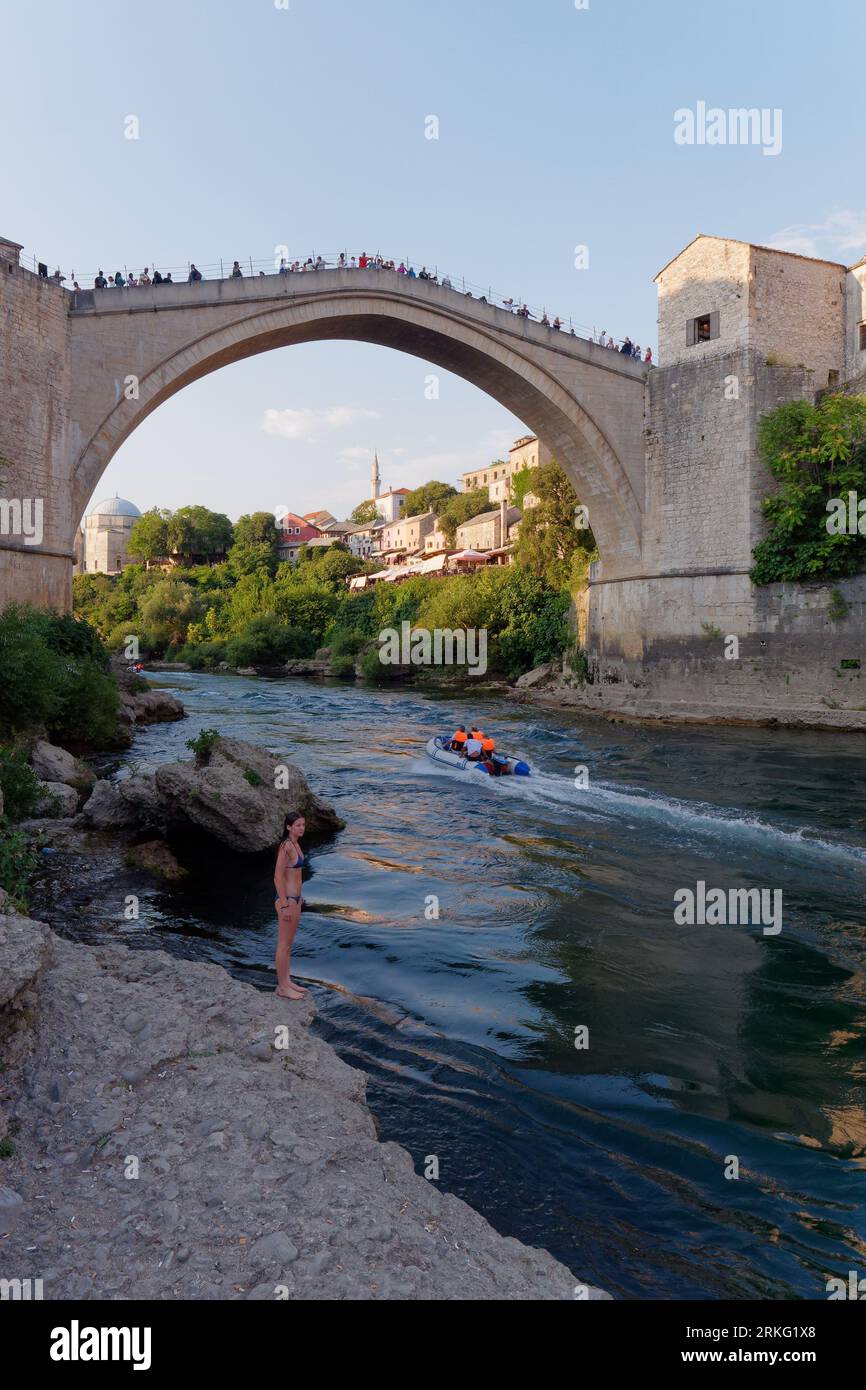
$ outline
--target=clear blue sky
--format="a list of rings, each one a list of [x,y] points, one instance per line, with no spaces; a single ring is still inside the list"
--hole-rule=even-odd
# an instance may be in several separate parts
[[[4,166],[1,232],[84,282],[95,270],[269,256],[283,242],[296,254],[365,249],[426,261],[584,324],[655,346],[655,272],[700,230],[852,262],[866,251],[862,66],[866,20],[864,0],[726,0],[591,0],[583,11],[570,0],[444,0],[432,5],[394,0],[292,0],[285,11],[269,0],[150,0],[145,7],[89,0],[5,6],[2,19]],[[377,445],[386,482],[412,486],[433,475],[448,481],[499,454],[524,427],[497,404],[460,380],[444,376],[439,401],[424,400],[425,364],[384,349],[340,342],[290,348],[229,367],[182,392],[143,423],[110,464],[96,496],[119,492],[143,507],[201,502],[232,514],[284,504],[303,512],[323,505],[342,515],[366,494],[370,451]],[[679,146],[673,141],[674,111],[704,100],[711,106],[782,108],[783,148],[775,158],[752,146]],[[589,269],[573,268],[577,244],[589,247]],[[123,138],[129,114],[141,122],[138,141]],[[424,139],[428,115],[440,119],[439,140]]]

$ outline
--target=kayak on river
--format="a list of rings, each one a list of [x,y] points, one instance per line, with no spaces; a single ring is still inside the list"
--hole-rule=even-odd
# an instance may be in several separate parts
[[[434,761],[462,771],[476,770],[491,776],[491,770],[486,761],[469,759],[464,755],[453,751],[451,747],[452,740],[450,735],[439,735],[429,740],[426,746],[426,753]],[[530,776],[530,767],[526,762],[503,754],[494,753],[491,758],[500,760],[500,771],[492,775],[502,775],[511,774],[519,776]]]

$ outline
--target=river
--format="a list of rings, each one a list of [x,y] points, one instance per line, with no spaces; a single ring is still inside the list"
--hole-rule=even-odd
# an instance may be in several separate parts
[[[866,823],[862,735],[627,725],[489,698],[436,698],[415,691],[185,673],[155,679],[185,701],[189,719],[139,732],[127,760],[164,761],[190,756],[184,742],[204,726],[267,746],[299,766],[348,824],[333,842],[311,847],[294,971],[315,993],[321,1035],[371,1076],[368,1097],[383,1136],[406,1145],[418,1171],[435,1155],[441,1187],[465,1199],[504,1233],[546,1248],[586,1279],[623,1298],[824,1298],[827,1277],[865,1269],[863,1196],[866,924]],[[239,978],[270,989],[275,927],[269,866],[211,852],[183,884],[145,888],[140,921],[114,929],[124,940],[221,963]],[[708,886],[782,889],[783,929],[775,936],[756,926],[679,926],[673,920],[674,893],[703,879]],[[435,768],[420,751],[431,733],[474,718],[534,765],[533,778],[493,780]],[[588,769],[588,787],[575,786],[579,766]]]

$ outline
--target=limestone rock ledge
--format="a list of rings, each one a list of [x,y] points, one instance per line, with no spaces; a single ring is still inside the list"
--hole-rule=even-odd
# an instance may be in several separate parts
[[[2,1179],[20,1206],[14,1228],[0,1243],[0,1278],[42,1277],[45,1299],[208,1299],[573,1300],[581,1281],[548,1254],[498,1235],[478,1213],[415,1173],[409,1154],[395,1143],[379,1143],[365,1100],[366,1075],[342,1062],[330,1046],[310,1033],[313,1003],[290,1004],[233,979],[219,966],[181,961],[161,952],[71,944],[39,924],[17,919],[10,928],[27,957],[29,980],[48,949],[38,980],[28,1058],[15,1057],[4,1076],[5,1110],[13,1112],[14,1155],[3,1160]]]

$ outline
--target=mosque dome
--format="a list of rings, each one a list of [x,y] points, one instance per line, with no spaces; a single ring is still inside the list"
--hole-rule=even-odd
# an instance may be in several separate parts
[[[130,501],[115,496],[101,501],[94,507],[89,515],[91,517],[122,517],[137,518],[141,516],[140,510]]]

